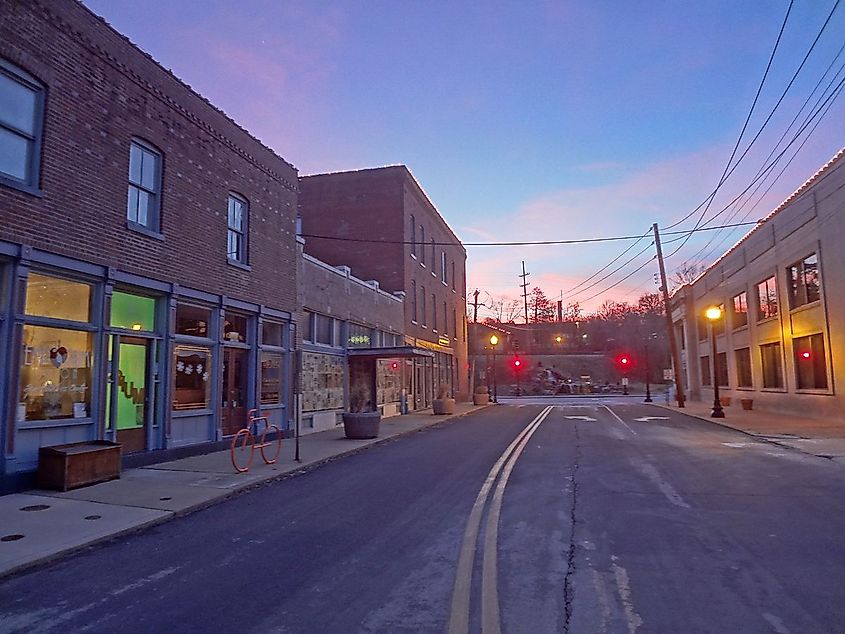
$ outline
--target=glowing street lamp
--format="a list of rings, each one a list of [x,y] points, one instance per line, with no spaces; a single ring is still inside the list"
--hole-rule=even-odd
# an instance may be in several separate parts
[[[719,396],[719,390],[717,372],[717,350],[714,326],[717,320],[722,319],[722,310],[716,306],[711,306],[705,310],[705,315],[709,322],[710,326],[710,334],[712,349],[712,379],[714,391],[714,399],[711,417],[720,418],[724,418],[725,414],[722,408]]]
[[[493,351],[493,402],[497,404],[497,377],[496,354],[497,346],[499,339],[497,335],[493,334],[489,337],[489,342]]]

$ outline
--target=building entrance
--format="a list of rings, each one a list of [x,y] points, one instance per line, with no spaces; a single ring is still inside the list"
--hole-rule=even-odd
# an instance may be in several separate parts
[[[149,449],[150,401],[150,393],[149,386],[153,341],[140,338],[117,335],[112,335],[110,369],[111,384],[107,397],[108,426],[115,431],[115,438],[122,446],[123,454],[133,453]]]
[[[237,348],[223,348],[223,365],[221,393],[222,397],[222,405],[221,410],[223,435],[226,436],[235,434],[246,425],[248,385],[248,364],[249,350]]]

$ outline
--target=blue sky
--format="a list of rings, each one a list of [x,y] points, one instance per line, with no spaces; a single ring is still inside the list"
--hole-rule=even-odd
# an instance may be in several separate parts
[[[573,2],[320,1],[232,0],[85,0],[85,4],[306,174],[403,163],[409,167],[446,220],[464,242],[559,240],[642,234],[655,222],[665,227],[690,213],[715,187],[745,120],[789,4],[784,0],[615,2],[596,0]],[[640,293],[653,290],[654,262],[626,280],[619,280],[649,259],[652,249],[603,282],[571,290],[619,254],[630,241],[571,246],[468,247],[467,291],[480,288],[482,300],[517,297],[521,262],[525,259],[530,284],[591,310],[606,299],[635,300]],[[845,8],[838,9],[771,122],[714,200],[708,218],[747,187],[845,41]],[[780,178],[774,179],[806,135],[800,137],[735,220],[762,218],[845,145],[845,96],[834,103]],[[741,150],[762,125],[823,25],[835,0],[796,0]],[[726,233],[702,250],[713,234],[697,234],[666,263],[670,272],[687,259],[709,264],[744,233],[740,228]],[[650,244],[645,240],[593,282]],[[835,61],[827,80],[843,67],[844,54]],[[697,214],[677,228],[693,228]]]

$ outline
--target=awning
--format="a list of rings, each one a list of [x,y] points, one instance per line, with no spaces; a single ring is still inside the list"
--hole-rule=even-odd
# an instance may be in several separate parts
[[[368,348],[352,348],[347,350],[348,357],[387,358],[429,358],[434,357],[434,353],[414,346],[394,346],[390,347]]]

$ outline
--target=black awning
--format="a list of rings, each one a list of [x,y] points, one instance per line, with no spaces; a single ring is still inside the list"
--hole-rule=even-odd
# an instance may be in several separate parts
[[[434,352],[413,346],[393,346],[391,347],[367,348],[351,348],[347,350],[348,356],[353,357],[386,358],[430,358],[434,357]]]

